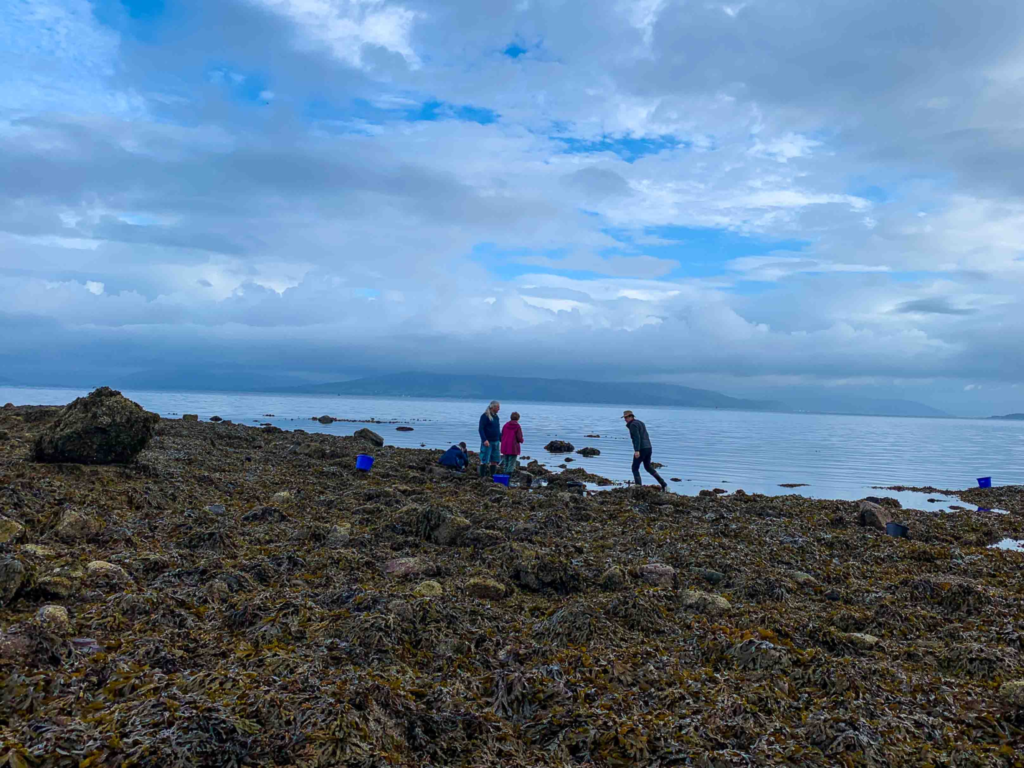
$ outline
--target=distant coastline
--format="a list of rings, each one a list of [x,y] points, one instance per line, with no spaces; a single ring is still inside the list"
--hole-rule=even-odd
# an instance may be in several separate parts
[[[517,402],[593,404],[597,405],[658,407],[821,415],[915,418],[959,418],[914,401],[894,399],[833,398],[795,393],[783,401],[736,398],[714,391],[660,383],[587,382],[574,380],[409,373],[318,384],[287,385],[250,378],[248,387],[244,377],[225,378],[196,376],[160,376],[152,372],[78,386],[62,385],[24,384],[8,381],[0,385],[13,388],[90,390],[96,386],[107,385],[126,391],[138,391],[251,395],[334,396],[395,399],[454,400],[474,401],[496,399]]]

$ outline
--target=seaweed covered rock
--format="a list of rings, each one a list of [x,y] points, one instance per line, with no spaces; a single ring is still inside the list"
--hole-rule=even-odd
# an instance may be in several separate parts
[[[437,569],[434,564],[422,558],[415,557],[400,558],[389,561],[384,565],[384,572],[387,576],[398,579],[427,577],[436,575]]]
[[[574,450],[574,446],[569,441],[553,440],[544,446],[544,449],[552,453],[570,453]]]
[[[643,565],[639,570],[641,579],[648,584],[658,587],[669,588],[675,586],[677,577],[675,569],[668,565],[659,563]]]
[[[599,582],[602,589],[609,591],[614,591],[622,588],[627,583],[627,574],[623,569],[617,566],[613,566],[605,571],[600,577]]]
[[[7,604],[21,588],[26,576],[26,569],[20,561],[11,557],[0,557],[0,606]]]
[[[1006,682],[1000,687],[999,692],[1000,696],[1010,704],[1015,707],[1024,709],[1024,680],[1015,680]]]
[[[103,386],[83,398],[78,398],[61,410],[56,420],[39,435],[34,444],[34,456],[37,461],[94,464],[129,463],[144,449],[154,433],[160,416],[145,410],[119,392]]]
[[[506,589],[503,584],[491,578],[481,577],[477,577],[470,580],[466,585],[466,592],[470,595],[482,599],[496,600],[505,597],[506,593]]]
[[[438,582],[431,580],[426,580],[417,585],[413,592],[416,597],[435,597],[443,595],[444,592],[442,587]]]
[[[698,590],[686,590],[680,596],[680,604],[689,611],[715,616],[727,613],[731,610],[731,605],[727,599],[719,595]]]
[[[24,534],[24,527],[16,521],[0,515],[0,544],[6,544],[13,543],[21,539]]]
[[[57,605],[48,604],[40,607],[36,614],[35,618],[36,622],[46,630],[55,634],[63,636],[71,633],[73,627],[69,613],[65,607]]]
[[[59,517],[53,529],[53,535],[62,542],[71,543],[86,540],[95,535],[102,529],[103,523],[91,514],[77,507],[67,506],[60,513]]]
[[[512,569],[512,579],[525,589],[536,592],[542,592],[550,590],[563,595],[578,591],[582,583],[582,579],[575,566],[553,553],[540,551],[525,551],[520,555]]]
[[[189,422],[198,422],[199,419],[198,414],[182,414],[182,421]]]
[[[130,581],[130,577],[124,569],[118,565],[104,561],[91,561],[86,567],[86,577],[89,582],[93,584],[108,585],[121,585]]]
[[[591,447],[585,447],[575,452],[585,457],[592,457],[599,456],[601,452],[599,449]]]
[[[422,538],[443,546],[452,546],[460,544],[472,526],[469,520],[446,510],[428,506],[421,511],[417,522],[420,534]]]
[[[328,532],[325,543],[329,548],[340,548],[348,545],[351,537],[351,525],[347,523],[343,523],[332,526]]]
[[[385,443],[384,438],[377,433],[367,428],[361,428],[354,433],[352,437],[368,442],[377,447],[383,447]]]

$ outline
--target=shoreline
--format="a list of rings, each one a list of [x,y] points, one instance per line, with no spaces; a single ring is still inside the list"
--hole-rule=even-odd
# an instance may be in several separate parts
[[[733,493],[691,496],[620,486],[588,496],[573,492],[560,474],[542,489],[508,488],[436,467],[439,450],[374,446],[358,438],[162,418],[154,439],[133,465],[37,464],[25,459],[32,440],[59,409],[22,407],[0,412],[0,515],[14,523],[0,547],[0,563],[17,562],[23,579],[0,613],[0,741],[42,766],[57,765],[56,746],[108,766],[136,755],[154,766],[184,757],[208,766],[235,760],[268,765],[614,765],[618,762],[730,764],[738,753],[764,765],[911,764],[963,761],[994,767],[1024,745],[1019,729],[981,740],[978,723],[1024,723],[1011,681],[1024,679],[1021,553],[988,548],[1002,538],[1024,539],[1024,487],[960,490],[972,499],[998,499],[1006,515],[885,508],[911,528],[909,541],[858,524],[857,502]],[[66,609],[70,627],[42,632],[40,612],[47,605]],[[353,468],[359,452],[376,458],[368,475]]]

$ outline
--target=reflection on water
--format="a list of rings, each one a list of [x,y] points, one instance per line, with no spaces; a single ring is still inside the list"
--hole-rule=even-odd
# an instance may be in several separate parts
[[[820,498],[858,499],[871,495],[896,497],[905,507],[936,510],[965,505],[955,499],[926,494],[873,490],[872,486],[905,485],[962,488],[974,486],[977,477],[992,476],[995,485],[1024,484],[1024,422],[765,413],[723,410],[575,404],[521,403],[503,402],[502,415],[519,410],[526,441],[523,452],[553,469],[563,462],[621,482],[631,479],[632,448],[620,414],[625,407],[632,407],[648,427],[654,446],[654,461],[664,464],[660,472],[676,492],[691,494],[714,487],[775,495],[793,493]],[[283,428],[348,436],[365,424],[340,422],[324,425],[310,419],[325,414],[340,418],[397,421],[373,427],[391,444],[407,447],[445,448],[460,440],[477,449],[477,420],[486,403],[406,398],[384,399],[337,396],[125,391],[126,396],[165,416],[196,413],[204,420],[214,415],[250,426],[268,422]],[[83,389],[0,388],[0,401],[21,404],[63,404],[86,393]],[[587,446],[601,450],[599,457],[549,455],[541,447],[554,438],[568,440],[578,449]],[[782,483],[807,483],[805,487],[781,488]],[[414,427],[409,433],[395,430],[399,425]]]

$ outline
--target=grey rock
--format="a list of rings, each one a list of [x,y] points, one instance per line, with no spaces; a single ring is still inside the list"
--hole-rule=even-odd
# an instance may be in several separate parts
[[[383,447],[385,443],[384,438],[377,433],[367,428],[363,428],[356,431],[353,436],[358,439],[364,440],[378,447]]]

